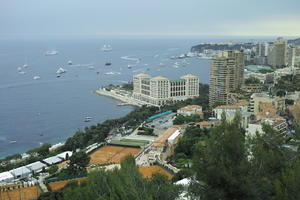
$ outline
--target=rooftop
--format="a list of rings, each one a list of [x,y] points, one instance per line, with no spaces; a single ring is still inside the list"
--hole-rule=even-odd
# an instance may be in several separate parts
[[[26,167],[33,171],[39,170],[43,168],[43,167],[47,167],[46,166],[45,164],[40,162],[41,161],[37,161],[37,162],[32,163],[25,166]]]
[[[160,76],[158,76],[151,79],[152,80],[169,80],[167,78]]]
[[[269,97],[269,95],[265,93],[253,93],[251,96],[251,98],[258,97],[267,97],[265,98]]]
[[[32,172],[24,166],[18,168],[8,171],[15,176],[20,176],[24,174],[29,174]]]
[[[140,74],[136,74],[135,77],[151,77],[147,74],[141,73]]]
[[[219,106],[218,106],[215,108],[213,109],[238,109],[241,107],[238,105],[221,105]]]
[[[178,110],[185,111],[193,111],[195,109],[202,109],[202,106],[196,105],[190,105],[183,107]]]
[[[249,102],[247,101],[241,101],[239,102],[235,105],[242,106],[248,106],[249,104]]]
[[[12,174],[9,172],[3,172],[1,173],[0,174],[0,182],[5,180],[14,178]]]
[[[51,164],[50,165],[58,163],[62,161],[62,159],[60,159],[60,158],[56,156],[52,156],[52,157],[47,158],[42,161],[46,162],[47,164]]]
[[[163,147],[168,138],[174,133],[178,130],[181,130],[181,126],[180,126],[177,125],[173,126],[169,128],[159,137],[153,142],[153,147]]]
[[[182,79],[193,78],[197,78],[199,77],[191,74],[186,74],[188,75],[185,75],[179,78],[181,78]]]

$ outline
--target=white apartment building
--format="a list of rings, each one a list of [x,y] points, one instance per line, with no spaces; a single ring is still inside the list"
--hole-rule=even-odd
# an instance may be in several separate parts
[[[190,98],[199,97],[199,80],[198,76],[196,76],[189,74],[181,77],[177,80],[170,80],[162,76],[158,76],[153,78],[146,74],[138,74],[133,76],[133,84],[134,88],[133,93],[133,97],[136,99],[147,102],[151,104],[159,106],[165,104],[183,100]]]
[[[236,115],[239,114],[241,118],[241,124],[243,128],[247,128],[248,125],[250,121],[250,117],[251,113],[248,112],[248,106],[249,102],[240,102],[234,105],[225,105],[217,106],[217,107],[213,109],[213,114],[216,119],[221,120],[222,120],[222,115],[224,114],[226,118],[226,121],[231,122],[232,122]]]

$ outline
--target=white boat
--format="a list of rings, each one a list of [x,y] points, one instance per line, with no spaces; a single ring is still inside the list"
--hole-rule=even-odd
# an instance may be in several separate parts
[[[107,75],[114,75],[116,73],[112,72],[107,72],[103,74]]]
[[[19,74],[23,74],[22,75],[27,73],[23,71],[19,71]]]
[[[23,67],[23,68],[27,68],[28,66],[28,64],[24,64]]]
[[[90,122],[92,119],[92,117],[87,116],[86,118],[85,116],[84,122]]]
[[[56,74],[59,74],[66,73],[66,70],[60,67],[56,72]]]
[[[175,62],[174,65],[179,66],[180,66],[180,63],[179,62]]]
[[[34,75],[33,80],[37,80],[40,79],[40,76],[35,76]]]
[[[18,141],[12,140],[8,142],[11,144],[13,144],[17,142]]]
[[[68,65],[72,65],[73,64],[71,60],[69,60],[68,63]]]
[[[55,50],[48,50],[50,51],[46,51],[45,56],[58,55],[59,52]]]
[[[17,69],[18,72],[21,72],[22,70],[21,66],[20,68],[19,66]]]
[[[94,66],[90,66],[89,68],[90,70],[94,70],[96,68]]]
[[[105,45],[107,44],[103,45],[102,50],[103,51],[111,51],[112,50],[112,46],[110,45]]]

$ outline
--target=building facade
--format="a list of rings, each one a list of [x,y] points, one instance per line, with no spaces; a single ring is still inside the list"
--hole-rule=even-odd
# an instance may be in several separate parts
[[[134,85],[133,93],[133,97],[136,99],[147,102],[151,104],[159,106],[165,104],[183,100],[190,98],[199,97],[199,80],[198,76],[190,75],[191,74],[180,77],[181,78],[177,80],[170,80],[162,76],[158,76],[153,78],[146,74],[138,74],[133,76],[133,87]]]
[[[223,51],[221,57],[215,58],[212,59],[210,73],[209,103],[211,107],[216,103],[227,104],[228,97],[226,96],[230,93],[242,87],[244,80],[244,53],[241,51]]]
[[[287,66],[288,62],[287,53],[288,48],[287,41],[285,40],[279,39],[275,41],[273,46],[271,49],[270,53],[268,57],[268,64],[274,67],[278,67]]]

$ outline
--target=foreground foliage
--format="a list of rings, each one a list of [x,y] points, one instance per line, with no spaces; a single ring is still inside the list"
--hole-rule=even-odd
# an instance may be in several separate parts
[[[273,129],[269,126],[264,127],[265,134],[257,136],[253,138],[246,138],[244,130],[240,126],[238,116],[232,123],[228,123],[224,120],[221,126],[211,129],[208,137],[196,145],[194,155],[193,170],[196,174],[195,182],[190,189],[195,198],[201,196],[201,199],[217,200],[224,199],[222,200],[240,199],[244,200],[263,199],[300,199],[300,164],[299,151],[294,151],[287,146],[290,140]]]
[[[79,185],[74,182],[69,183],[64,189],[50,193],[46,193],[40,196],[39,200],[109,200],[156,200],[175,199],[179,194],[180,190],[180,186],[174,185],[169,181],[165,175],[159,174],[155,174],[151,180],[144,179],[138,171],[138,169],[135,163],[134,157],[129,156],[122,161],[121,165],[121,169],[117,169],[110,171],[95,171],[89,174],[87,181],[82,183]]]

